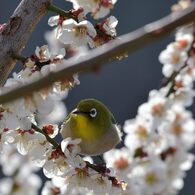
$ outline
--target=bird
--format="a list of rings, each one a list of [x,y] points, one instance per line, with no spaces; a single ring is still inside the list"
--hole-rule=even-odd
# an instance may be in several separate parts
[[[84,99],[79,102],[74,110],[68,114],[63,123],[61,127],[60,133],[61,133],[63,140],[69,137],[72,139],[76,139],[81,138],[80,146],[80,150],[79,154],[83,155],[92,156],[98,156],[114,148],[121,140],[121,132],[119,127],[116,123],[116,121],[113,115],[109,109],[101,102],[95,99]]]

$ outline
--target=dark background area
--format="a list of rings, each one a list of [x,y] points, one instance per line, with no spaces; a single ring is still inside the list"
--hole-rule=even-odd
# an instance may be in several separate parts
[[[173,34],[163,39],[133,53],[126,59],[109,64],[98,74],[86,74],[80,75],[80,80],[81,84],[70,91],[68,97],[65,101],[68,110],[73,109],[76,103],[82,99],[87,98],[95,98],[100,100],[106,104],[111,110],[120,125],[123,125],[124,121],[131,118],[134,118],[137,112],[138,106],[147,100],[148,94],[151,89],[159,88],[162,77],[161,71],[162,67],[158,60],[158,55],[167,45],[173,38]],[[119,35],[129,32],[169,14],[171,5],[177,2],[176,0],[149,0],[145,1],[141,0],[119,0],[112,12],[112,14],[118,18],[119,22],[117,30]],[[36,47],[45,44],[44,33],[47,29],[51,29],[47,24],[47,20],[51,14],[47,14],[37,26],[23,52],[23,55],[29,55],[34,53]],[[21,0],[7,1],[9,0],[0,0],[0,23],[6,23],[12,13]],[[194,183],[195,179],[195,168],[192,168],[187,174],[185,181],[184,189],[180,193],[180,195],[194,195],[195,193],[193,189],[195,189]],[[60,6],[66,10],[70,9],[72,5],[63,1],[65,0],[54,1],[55,4]],[[20,66],[15,67],[15,71],[19,70]],[[195,112],[195,106],[193,106],[191,111]]]

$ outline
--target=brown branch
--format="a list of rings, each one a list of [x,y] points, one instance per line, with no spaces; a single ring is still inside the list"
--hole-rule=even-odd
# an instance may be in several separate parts
[[[32,122],[31,126],[33,130],[34,129],[37,133],[38,132],[42,134],[46,137],[47,141],[52,144],[54,148],[57,148],[59,145],[55,140],[48,136],[48,134],[44,132],[44,131],[34,124]]]
[[[47,8],[48,10],[66,18],[71,18],[78,22],[78,18],[73,14],[72,15],[71,11],[65,11],[58,7],[54,5],[50,4]]]
[[[147,25],[135,31],[122,36],[115,40],[109,42],[109,43],[102,46],[89,52],[84,58],[80,59],[71,59],[65,62],[67,67],[57,72],[53,72],[37,81],[20,87],[4,94],[0,96],[0,103],[5,103],[20,97],[31,94],[31,93],[47,86],[61,79],[67,78],[76,73],[87,72],[92,71],[98,67],[102,66],[115,56],[122,54],[126,52],[132,52],[152,42],[157,40],[166,35],[172,31],[177,27],[195,21],[195,2],[190,7],[178,13],[174,13],[162,19]]]
[[[11,59],[10,53],[19,54],[25,46],[30,37],[32,32],[39,21],[47,12],[47,8],[49,4],[51,4],[52,0],[22,0],[20,4],[18,6],[9,20],[5,27],[0,34],[0,85],[3,85],[9,74],[12,70],[16,62],[16,60],[12,58]]]

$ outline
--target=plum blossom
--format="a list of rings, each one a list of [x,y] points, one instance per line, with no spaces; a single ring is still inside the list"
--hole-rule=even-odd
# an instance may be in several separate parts
[[[0,124],[0,128],[5,129],[3,128],[13,129],[20,128],[29,129],[31,126],[31,122],[33,121],[33,117],[30,111],[26,109],[25,110],[24,102],[20,100],[16,100],[11,104],[4,104],[4,105],[0,107],[1,111]]]
[[[192,118],[192,113],[191,115],[190,111],[186,111],[183,107],[178,105],[174,105],[174,106],[168,113],[167,119],[165,123],[164,123],[159,127],[159,131],[162,133],[166,133],[169,134],[170,138],[171,136],[175,137],[172,139],[172,144],[179,145],[181,145],[186,148],[189,149],[193,146],[195,139],[194,135],[195,131],[195,122]]]
[[[140,165],[137,166],[133,169],[130,177],[134,180],[136,180],[136,181],[141,188],[142,194],[152,195],[153,194],[159,194],[163,193],[164,189],[166,189],[166,187],[168,180],[166,173],[166,164],[158,159],[152,159],[152,160],[147,162],[144,164],[140,166]]]
[[[167,109],[171,106],[171,104],[170,100],[166,98],[162,92],[152,91],[150,93],[148,102],[143,104],[138,108],[138,112],[139,116],[140,116],[145,120],[147,120],[151,122],[152,130],[153,128],[155,129],[158,124],[162,122],[165,118],[167,113]]]
[[[129,173],[132,167],[132,156],[129,150],[130,149],[124,148],[120,148],[122,149],[114,149],[105,153],[104,156],[104,160],[105,160],[108,167],[113,167],[115,169],[117,177],[119,177],[121,180],[128,181],[127,179],[128,179],[127,173]]]
[[[55,148],[57,149],[53,149],[47,152],[47,158],[45,163],[43,167],[43,171],[46,176],[46,177],[51,178],[55,176],[60,176],[65,174],[69,167],[68,163],[67,163],[65,155],[63,153],[60,148]]]
[[[44,132],[49,136],[52,138],[54,138],[58,133],[59,132],[58,125],[54,124],[56,125],[48,124],[47,125],[43,125],[42,130]]]
[[[154,129],[152,126],[152,123],[145,120],[141,117],[138,117],[138,118],[134,120],[130,120],[126,121],[124,126],[124,130],[127,134],[126,138],[125,139],[125,144],[132,153],[138,148],[141,146],[145,146],[151,141],[153,137]]]
[[[177,32],[175,36],[176,44],[177,44],[179,49],[184,50],[188,51],[186,50],[188,50],[190,46],[193,41],[194,38],[193,37],[192,31],[191,33],[187,33],[187,34],[183,32],[181,30]]]
[[[45,140],[44,140],[37,142],[30,146],[30,148],[28,152],[29,159],[30,159],[33,165],[37,167],[43,167],[44,165],[47,160],[48,155],[47,157],[48,152],[52,150],[52,147],[50,143]]]
[[[111,9],[112,9],[114,5],[117,1],[118,0],[67,0],[73,3],[73,5],[74,9],[83,8],[85,13],[87,14],[87,13],[91,12],[93,17],[96,19],[102,18],[109,14],[110,10]]]
[[[105,33],[113,37],[117,35],[116,31],[116,27],[118,23],[118,19],[117,21],[116,17],[112,16],[108,17],[110,18],[105,19],[101,25],[102,25],[102,29],[106,32]]]
[[[58,184],[58,187],[63,191],[65,190],[67,194],[72,194],[80,192],[92,194],[103,194],[110,193],[112,190],[114,193],[115,189],[118,193],[118,189],[120,192],[120,189],[112,186],[112,182],[107,178],[109,177],[103,176],[103,175],[96,172],[95,171],[84,167],[85,168],[80,168],[72,169],[72,172],[71,172],[64,178],[54,178],[54,180],[58,180],[54,182]],[[64,187],[66,184],[66,189],[64,189]],[[77,186],[76,190],[75,187],[75,186]],[[58,181],[61,180],[61,182]],[[60,183],[60,187],[59,185]]]
[[[27,156],[23,156],[18,153],[16,147],[13,145],[8,144],[10,145],[4,145],[2,153],[0,157],[0,163],[2,167],[2,170],[4,175],[10,177],[5,177],[1,179],[0,180],[0,193],[3,195],[11,195],[9,194],[18,195],[23,195],[28,194],[33,195],[37,195],[40,188],[42,182],[39,176],[34,173],[34,172],[38,171],[38,168],[33,166],[33,165],[31,161]]]
[[[94,195],[94,193],[86,188],[82,187],[72,187],[72,188],[67,185],[69,184],[66,184],[64,179],[56,177],[51,180],[53,181],[50,181],[46,182],[42,191],[42,195],[49,195],[54,193],[61,195],[66,195],[70,194],[77,195],[77,194],[84,195]]]
[[[1,164],[3,174],[7,176],[12,176],[13,174],[17,172],[17,170],[21,168],[21,164],[22,166],[22,168],[26,170],[29,174],[29,172],[37,171],[38,169],[38,168],[33,166],[33,165],[27,156],[23,156],[18,153],[16,148],[14,145],[8,144],[4,144],[3,149],[1,152],[0,159],[0,166]],[[26,169],[27,166],[28,172]]]
[[[55,186],[51,181],[47,181],[47,183],[46,181],[42,190],[42,193],[40,194],[45,195],[56,194],[60,195],[64,194],[60,188]]]
[[[78,144],[81,142],[81,139],[79,139],[71,140],[71,138],[68,138],[64,139],[61,143],[61,149],[66,156],[74,155],[72,156],[74,156],[80,152],[80,148]]]
[[[55,61],[62,59],[63,59],[66,53],[65,54],[65,49],[61,48],[61,51],[60,49],[56,55],[54,52],[54,54],[50,52],[48,46],[46,45],[44,45],[40,47],[36,47],[35,54],[37,58],[38,58],[40,62],[49,61],[49,60],[57,62]]]
[[[187,107],[191,106],[193,102],[193,98],[195,94],[193,89],[189,88],[184,88],[177,90],[174,94],[170,95],[170,99],[175,101],[179,104]]]
[[[38,195],[38,191],[41,186],[41,180],[37,175],[33,174],[29,175],[27,176],[29,177],[19,177],[14,180],[16,181],[14,181],[10,178],[5,178],[0,180],[0,184],[1,188],[0,191],[1,195],[11,195],[9,194],[16,195],[23,195],[27,194],[32,195]]]
[[[167,77],[171,76],[171,75],[174,71],[178,71],[184,64],[185,60],[187,59],[187,55],[185,51],[181,51],[180,48],[176,47],[178,46],[174,44],[176,43],[171,43],[171,44],[167,46],[166,50],[162,51],[159,57],[159,61],[163,64],[166,64],[163,67],[163,74]]]
[[[75,20],[71,19],[68,19],[64,21],[63,22],[60,29],[58,30],[57,37],[63,44],[71,44],[75,46],[81,46],[89,44],[89,45],[93,45],[93,39],[96,35],[97,34],[95,29],[94,27],[89,21],[85,20],[81,22],[77,23]]]
[[[173,12],[176,11],[180,11],[184,9],[185,9],[190,6],[192,1],[190,0],[180,0],[176,3],[178,4],[175,4],[171,7]]]
[[[166,49],[164,51],[163,50],[159,56],[159,60],[163,65],[163,70],[162,70],[165,77],[170,77],[172,73],[179,70],[183,67],[181,66],[185,66],[188,62],[187,58],[189,57],[188,55],[188,51],[192,45],[193,43],[194,38],[193,33],[194,29],[190,26],[186,26],[179,29],[176,34],[175,41],[168,45]]]
[[[33,145],[37,143],[40,143],[45,141],[45,137],[42,134],[38,133],[31,129],[27,130],[19,129],[15,130],[11,130],[7,131],[4,137],[5,144],[6,143],[12,143],[16,144],[18,152],[22,154],[22,155],[26,155]]]

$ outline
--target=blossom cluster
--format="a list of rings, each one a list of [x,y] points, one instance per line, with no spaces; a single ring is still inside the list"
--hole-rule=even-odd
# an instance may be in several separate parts
[[[36,174],[35,174],[39,169],[40,168],[34,166],[28,156],[23,156],[18,153],[16,147],[12,145],[4,145],[3,151],[4,151],[0,156],[0,164],[2,168],[3,173],[6,177],[0,179],[0,194],[3,195],[19,195],[26,194],[33,195],[38,194],[38,190],[39,190],[42,184],[42,181],[40,177]]]
[[[108,166],[113,167],[116,171],[118,177],[125,180],[128,184],[127,189],[124,194],[144,195],[165,194],[176,194],[183,188],[183,179],[186,175],[185,172],[191,168],[194,158],[190,151],[194,145],[195,141],[195,122],[190,111],[185,108],[191,106],[193,102],[194,91],[193,88],[195,64],[195,27],[191,24],[182,27],[177,30],[174,42],[168,45],[166,49],[160,53],[159,59],[163,66],[163,73],[167,79],[160,90],[152,90],[149,94],[148,101],[139,107],[137,115],[135,119],[125,121],[124,130],[126,134],[124,142],[125,147],[119,149],[115,149],[104,154],[104,158]]]
[[[73,8],[77,10],[77,9],[82,8],[85,15],[89,13],[91,13],[94,18],[96,19],[103,18],[109,14],[110,10],[111,9],[112,9],[114,5],[117,1],[118,0],[67,0],[73,3]]]
[[[96,25],[96,27],[89,21],[80,18],[80,20],[76,21],[72,18],[68,19],[64,18],[63,17],[58,15],[59,16],[54,16],[50,18],[48,22],[50,26],[58,26],[57,29],[54,29],[56,36],[57,40],[62,43],[65,44],[70,44],[75,47],[87,46],[88,45],[92,48],[96,47],[105,43],[112,39],[116,36],[116,29],[115,29],[118,23],[117,19],[113,16],[111,16],[103,21],[103,22]]]

